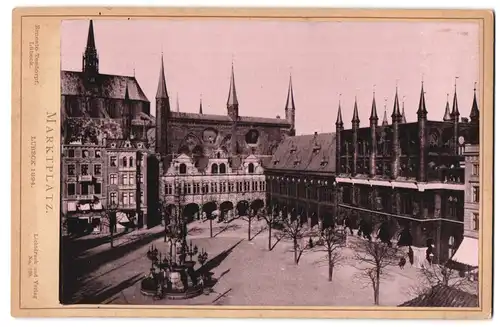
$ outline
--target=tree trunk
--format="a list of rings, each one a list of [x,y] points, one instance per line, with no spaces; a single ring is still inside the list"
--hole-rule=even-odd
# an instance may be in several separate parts
[[[379,299],[380,281],[380,275],[379,271],[377,271],[375,285],[375,289],[374,287],[375,295],[374,293],[375,299],[375,305],[379,305]]]
[[[297,240],[295,239],[293,240],[294,248],[294,260],[296,264],[298,264],[297,251]]]
[[[331,283],[333,275],[333,270],[332,255],[331,251],[328,251],[328,264],[329,268],[328,275],[329,279],[328,279]]]
[[[252,217],[248,216],[248,241],[252,240],[251,239],[251,218]]]
[[[272,235],[272,231],[271,224],[268,224],[268,248],[270,252],[272,249],[271,239]]]
[[[210,233],[210,238],[214,237],[213,236],[212,223],[212,219],[209,219]]]
[[[112,249],[114,246],[113,242],[114,234],[114,227],[111,223],[110,226],[110,245]]]

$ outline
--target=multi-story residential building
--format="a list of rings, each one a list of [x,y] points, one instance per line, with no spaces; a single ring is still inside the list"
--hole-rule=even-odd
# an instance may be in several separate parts
[[[104,144],[95,144],[88,142],[75,142],[70,144],[65,144],[62,146],[61,181],[61,196],[62,200],[61,204],[63,233],[76,234],[88,232],[100,232],[102,228],[103,211],[106,206],[106,150]]]
[[[132,123],[133,115],[131,108],[128,90],[126,87],[124,105],[126,116],[123,126],[125,139],[106,139],[106,146],[108,157],[108,183],[107,196],[109,205],[117,210],[117,228],[126,227],[141,227],[148,226],[147,185],[148,164],[147,160],[149,152],[147,148],[147,141],[143,138],[136,138],[132,131]]]
[[[467,144],[464,149],[465,165],[465,185],[464,208],[464,237],[452,259],[454,261],[464,266],[460,268],[473,273],[477,277],[477,269],[479,265],[479,245],[480,213],[480,188],[479,181],[480,173],[479,150],[479,144]]]

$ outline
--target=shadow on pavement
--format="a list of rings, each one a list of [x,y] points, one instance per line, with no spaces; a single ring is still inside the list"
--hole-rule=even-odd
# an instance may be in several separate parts
[[[242,228],[241,227],[241,226],[234,224],[229,224],[223,227],[217,227],[212,229],[215,231],[217,231],[214,235],[213,237],[215,237],[226,231],[235,231]]]
[[[124,243],[108,249],[83,258],[78,258],[72,254],[72,245],[62,249],[63,254],[62,259],[62,268],[60,300],[62,304],[68,304],[72,303],[72,298],[76,292],[82,287],[82,277],[94,271],[103,265],[107,263],[123,257],[129,253],[163,236],[165,232],[161,231],[153,234],[149,234],[130,242]]]
[[[71,252],[74,257],[80,254],[93,248],[97,247],[106,243],[110,243],[110,235],[101,235],[94,237],[88,237],[88,235],[78,237],[63,237],[62,246],[66,248],[71,248]],[[118,238],[126,234],[128,232],[124,231],[114,235],[114,238]]]
[[[205,273],[205,274],[210,272],[221,264],[229,255],[243,240],[240,240],[235,244],[228,249],[220,253],[219,254],[208,261],[201,267],[197,270],[197,273],[200,274]]]
[[[264,228],[260,228],[257,233],[253,235],[250,239],[250,241],[254,240],[255,238],[256,237],[263,232],[263,231],[267,229],[266,227],[262,227]]]
[[[114,286],[106,288],[106,287],[98,291],[93,294],[87,296],[82,300],[75,302],[78,304],[97,304],[102,303],[106,300],[117,294],[130,287],[142,279],[141,274],[137,274],[125,280]]]

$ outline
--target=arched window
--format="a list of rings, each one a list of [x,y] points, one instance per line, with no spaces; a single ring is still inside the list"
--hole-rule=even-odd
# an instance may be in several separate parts
[[[133,167],[134,163],[134,161],[133,157],[130,157],[129,160],[129,167]]]
[[[219,173],[221,174],[225,174],[226,172],[226,165],[223,163],[222,162],[219,166]]]
[[[179,167],[179,173],[182,174],[186,174],[187,170],[186,164],[182,163],[181,163]]]
[[[248,173],[253,174],[254,172],[254,164],[252,163],[251,162],[248,166]]]
[[[450,236],[448,244],[448,258],[452,258],[453,255],[455,251],[455,238],[452,236]]]
[[[218,172],[218,165],[215,163],[213,163],[211,167],[211,173],[213,174],[217,174]]]
[[[122,165],[123,167],[127,167],[127,159],[128,158],[124,157],[122,159]]]

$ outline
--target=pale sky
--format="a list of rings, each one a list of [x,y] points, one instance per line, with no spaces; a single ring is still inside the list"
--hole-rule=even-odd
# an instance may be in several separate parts
[[[357,95],[361,126],[368,126],[373,91],[375,86],[379,123],[382,119],[386,97],[389,121],[397,84],[401,101],[404,97],[407,122],[416,121],[421,81],[423,75],[429,120],[442,120],[448,92],[451,104],[456,75],[459,109],[462,117],[468,117],[472,102],[474,83],[479,80],[479,27],[476,23],[415,22],[332,22],[225,19],[213,19],[159,20],[94,20],[94,29],[101,73],[125,75],[135,75],[149,100],[153,115],[160,65],[160,55],[163,50],[167,86],[172,110],[176,110],[177,93],[181,112],[198,112],[200,97],[202,93],[204,113],[225,114],[232,59],[234,63],[236,86],[241,116],[284,117],[289,74],[292,73],[296,110],[296,134],[310,134],[316,132],[334,132],[340,93],[345,128],[350,128],[355,95]],[[62,22],[61,59],[62,69],[80,71],[88,30],[89,20],[74,20]]]

